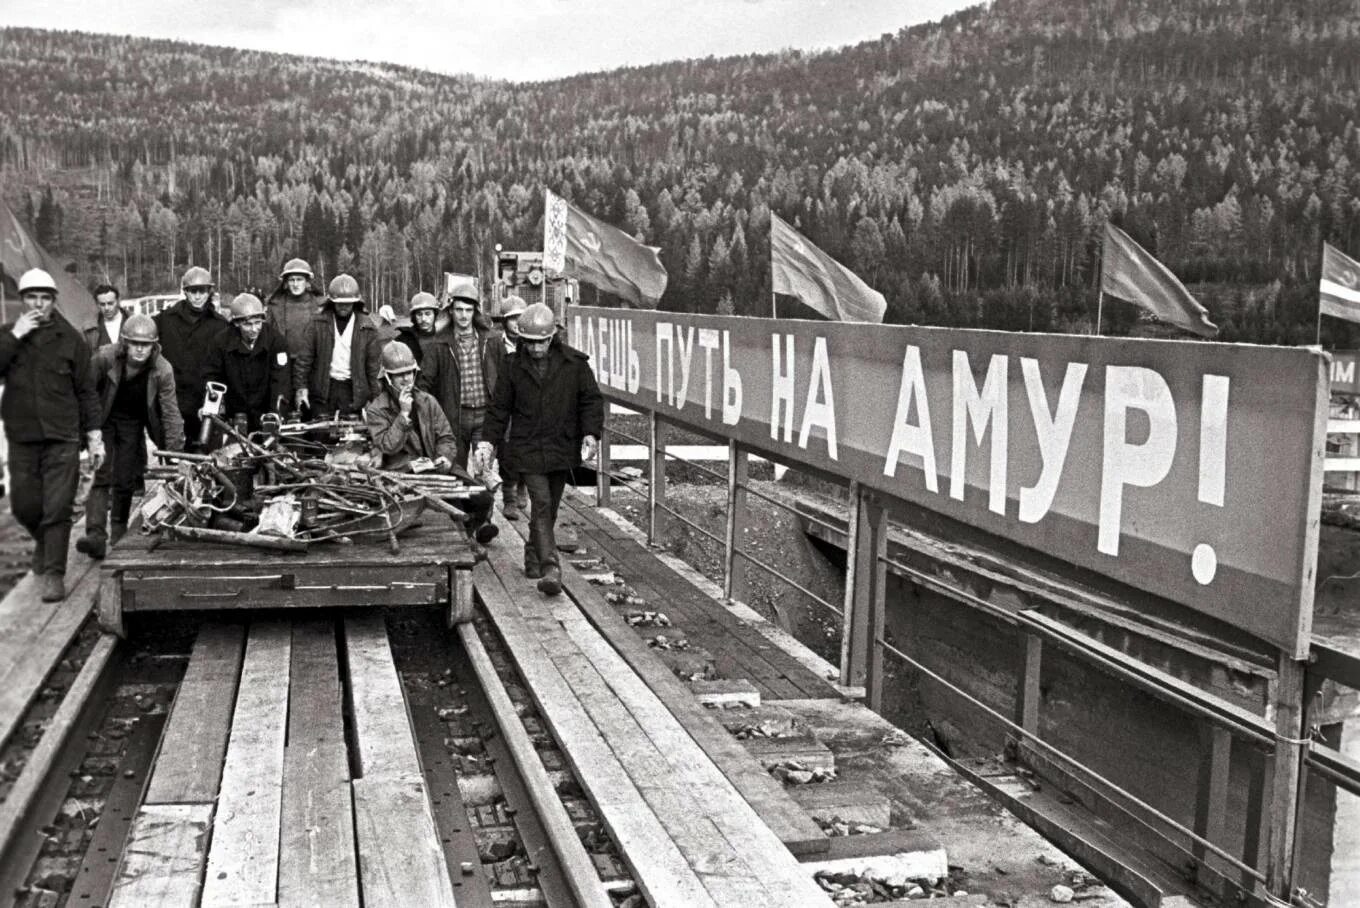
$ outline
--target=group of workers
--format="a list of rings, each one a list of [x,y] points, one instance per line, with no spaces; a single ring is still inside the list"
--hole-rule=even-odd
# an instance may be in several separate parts
[[[214,435],[205,396],[212,381],[225,386],[220,414],[243,418],[253,432],[265,414],[296,408],[314,416],[363,418],[382,469],[432,468],[476,484],[499,462],[504,516],[514,521],[529,506],[530,538],[524,553],[524,571],[546,595],[561,593],[561,571],[554,525],[569,471],[593,457],[603,424],[603,400],[585,355],[564,344],[552,309],[511,296],[491,314],[482,313],[477,280],[459,277],[447,288],[444,302],[424,291],[411,299],[409,329],[372,319],[356,278],[341,273],[322,294],[306,261],[293,258],[282,269],[279,288],[264,301],[249,292],[236,295],[224,312],[215,302],[211,274],[191,266],[181,280],[182,298],[153,317],[124,310],[112,285],[96,287],[97,325],[80,333],[56,310],[57,286],[49,273],[33,268],[18,279],[24,313],[0,329],[0,377],[5,385],[0,410],[9,447],[12,512],[36,542],[31,566],[44,602],[65,598],[65,569],[82,445],[87,448],[95,475],[85,506],[86,527],[76,549],[99,559],[127,530],[132,502],[146,470],[146,436],[161,450],[207,450]],[[496,526],[487,520],[495,499],[489,490],[474,497],[466,530],[482,545],[496,537]]]

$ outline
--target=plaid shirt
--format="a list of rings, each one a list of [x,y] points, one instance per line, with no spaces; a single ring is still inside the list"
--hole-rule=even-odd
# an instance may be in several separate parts
[[[456,334],[453,346],[460,379],[460,407],[486,407],[489,403],[489,398],[486,392],[481,360],[482,338],[474,331],[467,335]]]

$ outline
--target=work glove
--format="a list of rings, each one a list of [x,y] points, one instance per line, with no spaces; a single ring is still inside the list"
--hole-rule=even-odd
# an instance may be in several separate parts
[[[486,440],[478,443],[474,456],[478,467],[478,472],[483,473],[490,469],[494,456],[494,445]]]
[[[598,451],[598,441],[594,435],[586,435],[583,439],[581,449],[581,459],[583,463],[589,463],[594,460]]]
[[[297,390],[295,394],[295,403],[298,409],[305,407],[310,408],[309,390],[305,388]]]
[[[93,430],[87,433],[86,441],[92,469],[97,472],[105,462],[106,452],[101,431]]]

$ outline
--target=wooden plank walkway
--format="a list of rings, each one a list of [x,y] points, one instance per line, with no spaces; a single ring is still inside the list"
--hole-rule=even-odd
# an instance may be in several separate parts
[[[145,797],[132,823],[110,904],[114,906],[234,906],[238,905],[423,906],[454,908],[452,882],[433,818],[403,693],[380,614],[347,619],[341,643],[334,620],[259,620],[250,625],[206,624],[201,630],[168,720]],[[363,773],[351,779],[343,711],[342,660],[348,669],[357,746]]]
[[[501,520],[503,543],[490,548],[487,564],[473,573],[480,595],[566,755],[649,899],[660,905],[784,906],[829,904],[829,899],[671,710],[572,600],[599,596],[568,564],[563,574],[569,594],[553,599],[541,596],[522,571],[512,526]]]
[[[48,603],[41,601],[35,576],[28,572],[0,601],[0,747],[6,743],[46,679],[84,622],[96,600],[99,578],[96,562],[75,551],[74,542],[84,529],[82,522],[73,530],[67,565],[66,584],[68,596],[60,602]]]
[[[758,689],[763,700],[840,698],[840,693],[826,679],[819,677],[744,621],[683,578],[632,537],[622,531],[596,510],[564,498],[561,517],[575,527],[592,555],[601,556],[614,567],[648,604],[641,608],[665,612],[676,631],[714,656],[714,665],[720,677],[749,679]],[[652,628],[637,630],[650,636],[662,631]]]

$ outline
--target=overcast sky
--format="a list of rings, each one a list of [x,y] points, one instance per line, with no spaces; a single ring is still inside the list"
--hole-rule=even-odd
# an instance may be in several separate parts
[[[504,0],[500,3],[447,0],[227,0],[176,2],[161,0],[0,0],[0,24],[168,38],[200,43],[340,58],[393,62],[430,70],[521,80],[534,80],[658,61],[770,51],[783,48],[820,49],[855,43],[917,23],[935,20],[979,0],[669,0]]]

